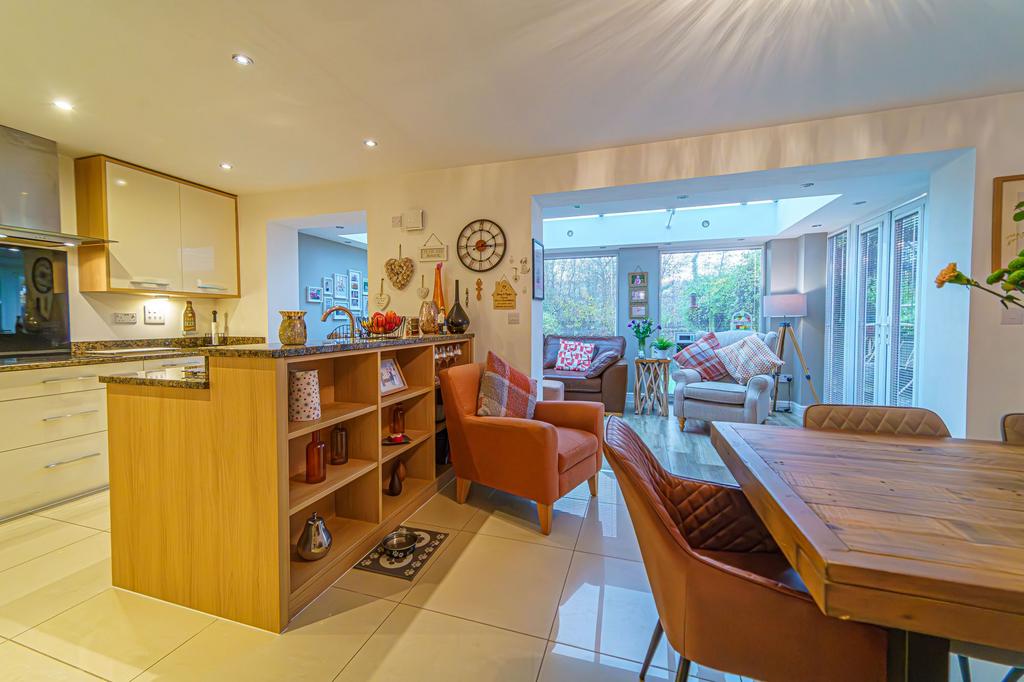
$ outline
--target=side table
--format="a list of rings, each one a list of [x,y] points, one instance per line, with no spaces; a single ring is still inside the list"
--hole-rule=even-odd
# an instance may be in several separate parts
[[[648,412],[662,416],[668,416],[668,392],[670,359],[644,359],[636,358],[634,362],[635,371],[634,396],[635,414],[639,415]]]

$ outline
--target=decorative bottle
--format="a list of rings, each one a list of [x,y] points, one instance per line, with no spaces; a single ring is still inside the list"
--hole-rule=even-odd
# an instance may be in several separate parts
[[[405,410],[402,404],[398,402],[391,411],[390,430],[390,434],[393,440],[405,434]]]
[[[311,440],[306,447],[306,466],[305,479],[306,483],[313,484],[323,482],[326,478],[326,443],[320,440],[319,431],[313,431]]]
[[[349,458],[348,453],[348,434],[346,429],[340,425],[336,425],[331,433],[330,439],[331,445],[330,464],[335,465],[342,465],[347,463]]]
[[[188,334],[196,331],[196,317],[192,302],[193,301],[188,300],[183,312],[182,325],[183,333]]]
[[[455,280],[455,303],[447,315],[446,320],[447,332],[454,334],[464,334],[468,328],[470,321],[459,299],[460,284],[458,279]]]
[[[439,311],[445,309],[445,299],[443,290],[442,275],[442,263],[436,263],[435,272],[433,298],[433,302]]]

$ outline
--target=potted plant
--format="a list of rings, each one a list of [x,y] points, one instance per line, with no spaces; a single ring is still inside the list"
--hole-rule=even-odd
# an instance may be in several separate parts
[[[670,340],[662,336],[658,336],[652,344],[652,357],[658,359],[666,359],[670,358],[674,345]]]
[[[647,340],[655,331],[661,329],[660,325],[656,326],[650,318],[643,318],[630,321],[627,326],[630,329],[637,340],[638,346],[637,357],[643,359],[645,355]]]

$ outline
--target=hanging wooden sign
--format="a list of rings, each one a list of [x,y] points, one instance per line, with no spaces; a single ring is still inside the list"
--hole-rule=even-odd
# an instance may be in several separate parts
[[[443,262],[448,260],[448,246],[442,243],[435,233],[431,233],[419,250],[419,262]]]
[[[492,294],[493,306],[494,310],[512,310],[516,309],[517,294],[511,283],[504,277],[496,281],[494,290]]]

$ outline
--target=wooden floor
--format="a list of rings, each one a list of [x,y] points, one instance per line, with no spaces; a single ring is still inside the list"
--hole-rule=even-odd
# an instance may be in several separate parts
[[[680,432],[675,416],[663,417],[649,415],[637,416],[629,405],[623,418],[643,439],[666,469],[679,475],[735,485],[735,481],[711,444],[709,432],[710,423],[697,420],[688,420],[685,432]],[[767,424],[796,427],[801,426],[801,421],[790,413],[777,412],[768,418]]]

